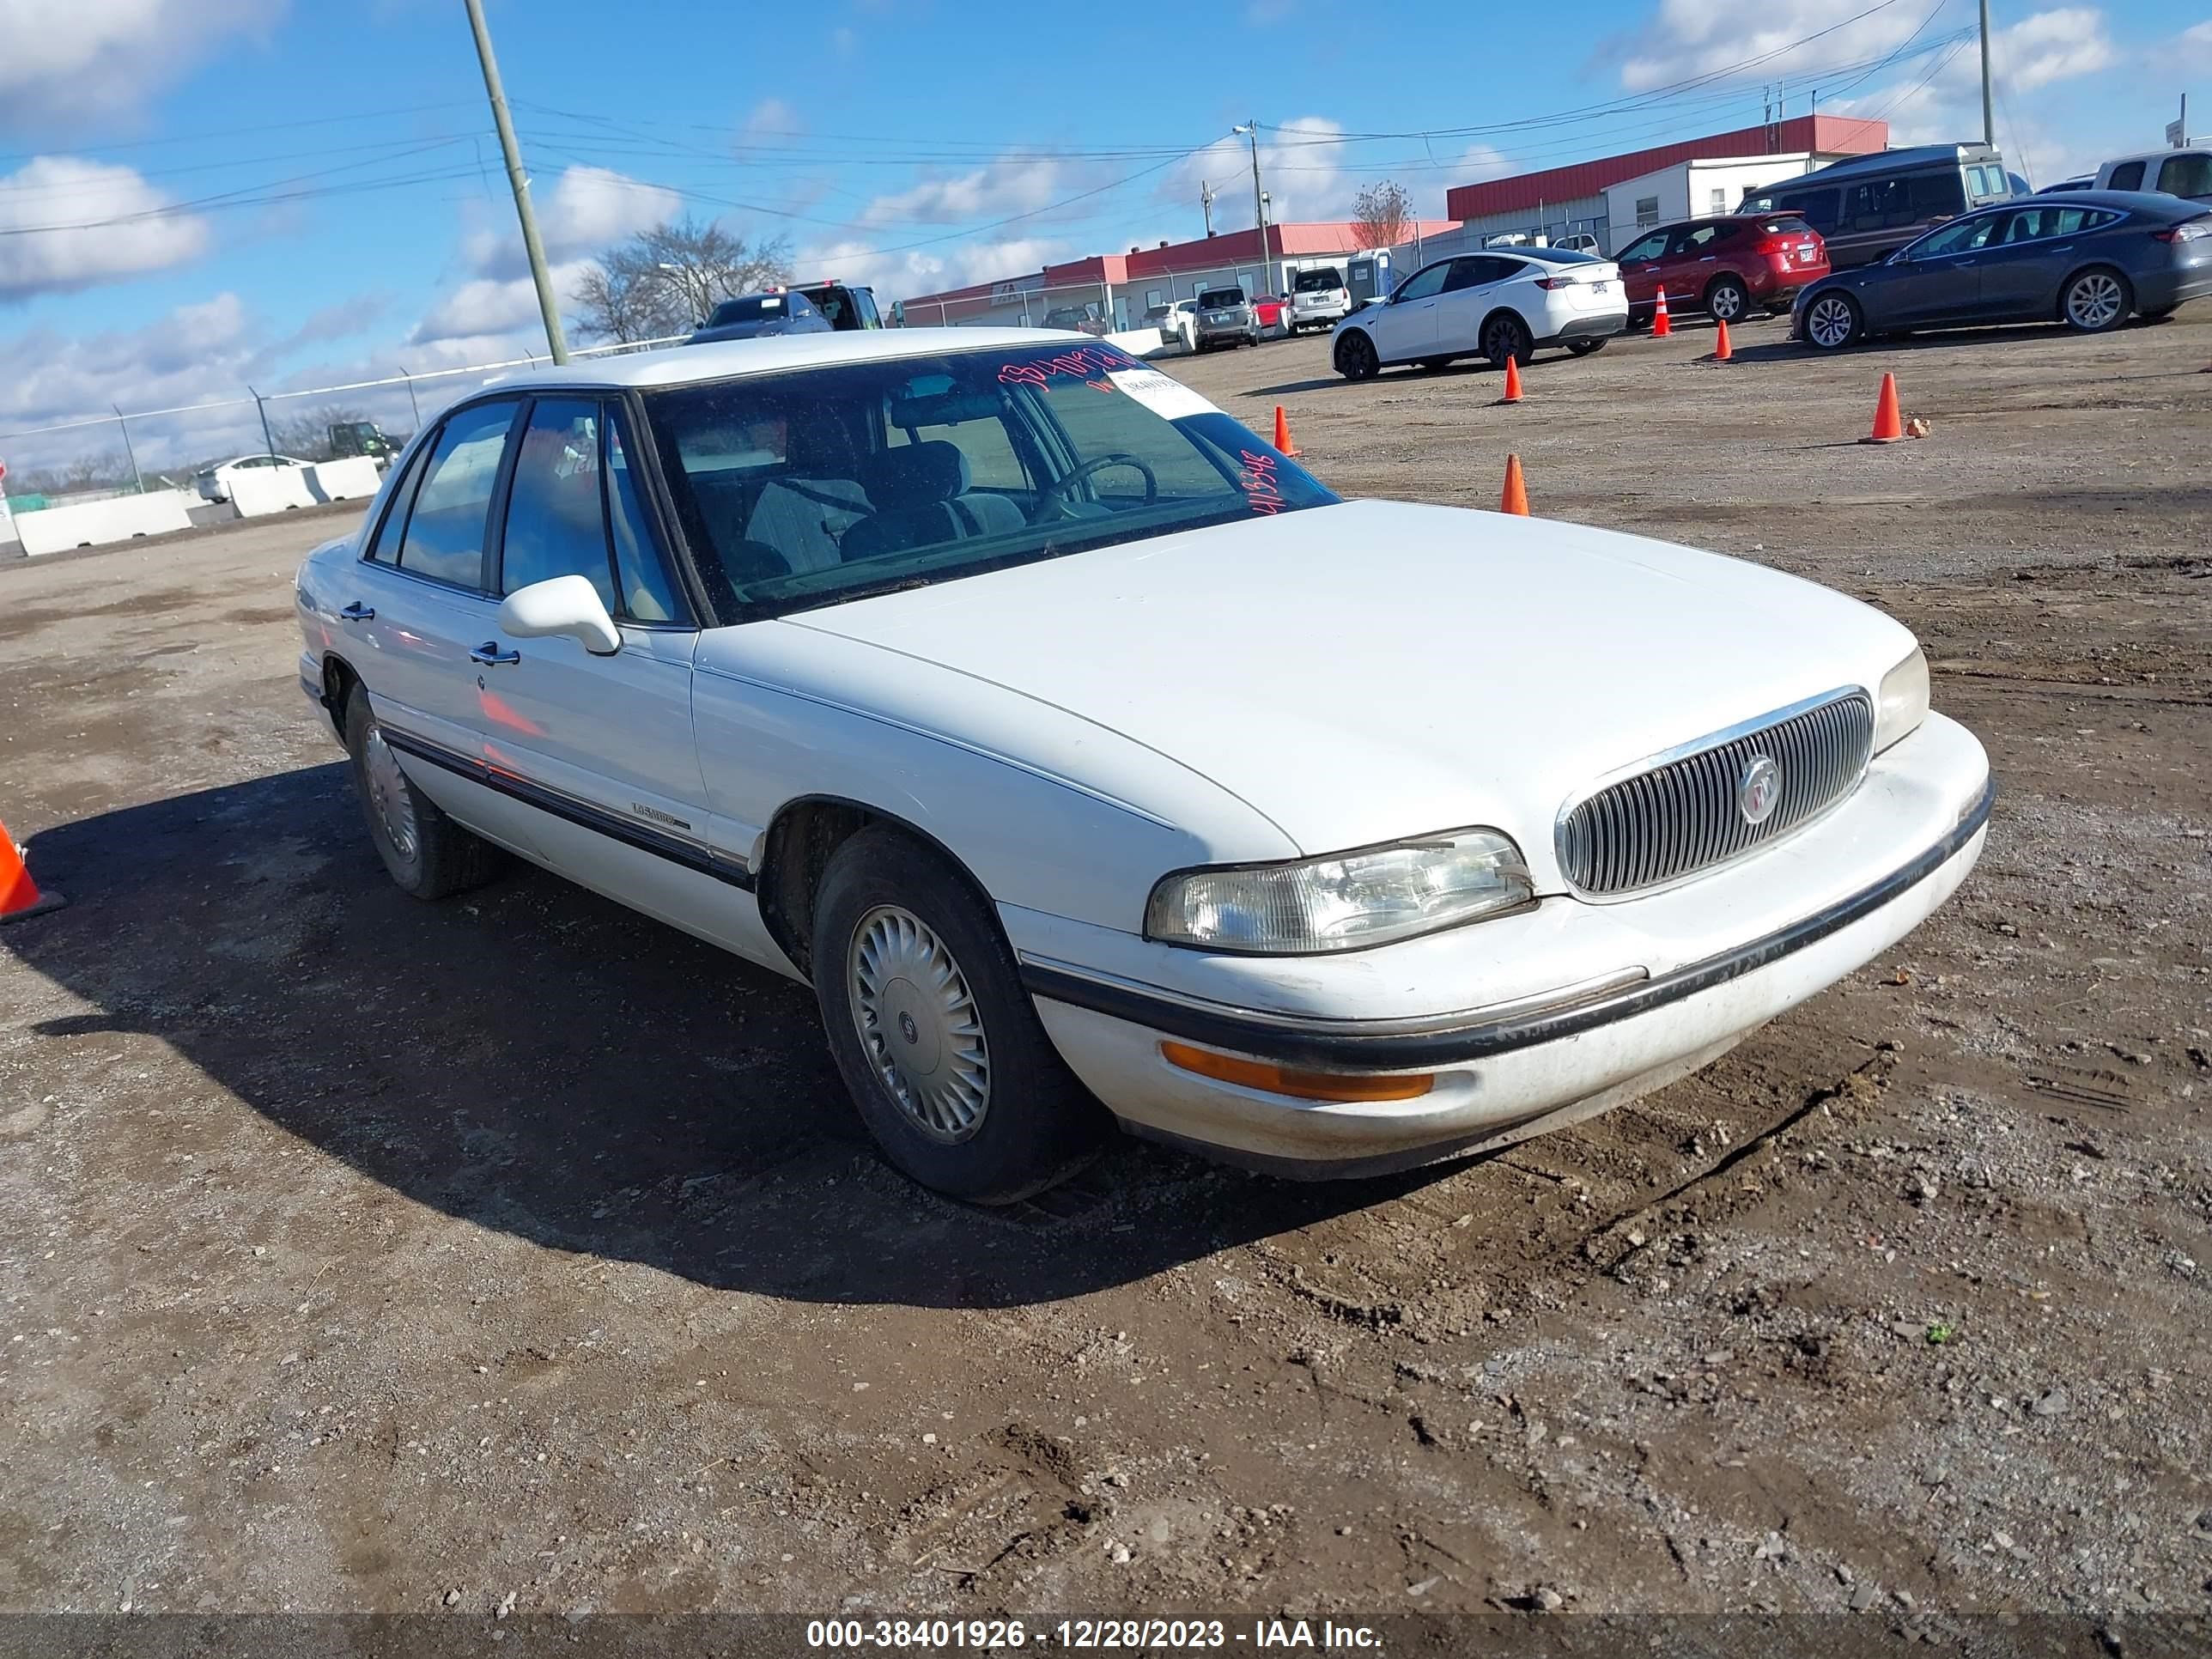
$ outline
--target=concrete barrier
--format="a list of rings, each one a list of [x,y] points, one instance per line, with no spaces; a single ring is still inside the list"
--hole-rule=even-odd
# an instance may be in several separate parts
[[[233,472],[228,482],[232,502],[240,517],[260,516],[331,501],[374,496],[380,479],[374,461],[362,456],[301,468],[258,468]]]
[[[26,556],[35,556],[191,528],[188,505],[193,497],[178,489],[121,496],[94,502],[50,508],[16,515],[15,527]]]
[[[1163,350],[1163,343],[1157,326],[1111,332],[1103,337],[1108,343],[1118,347],[1133,356],[1146,357]]]

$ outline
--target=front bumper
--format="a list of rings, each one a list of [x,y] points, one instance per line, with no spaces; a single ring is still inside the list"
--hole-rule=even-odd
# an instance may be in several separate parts
[[[1128,1128],[1290,1174],[1345,1176],[1402,1168],[1558,1127],[1673,1081],[1894,944],[1950,896],[1978,858],[1992,795],[1984,755],[1964,728],[1931,714],[1928,726],[1880,758],[1846,803],[1743,864],[1652,896],[1600,905],[1551,898],[1527,915],[1335,959],[1223,959],[1174,953],[1246,978],[1247,994],[1235,1000],[1048,957],[1023,940],[1023,919],[1010,918],[1027,982],[1048,1031],[1070,1066]],[[1159,1050],[1165,1037],[1285,1066],[1363,1073],[1424,1072],[1436,1081],[1413,1100],[1355,1104],[1302,1101],[1201,1077],[1168,1063]],[[1504,994],[1487,1000],[1460,994],[1477,985]],[[1270,974],[1277,993],[1270,1007],[1258,993]],[[1453,966],[1472,972],[1465,981],[1428,971]]]

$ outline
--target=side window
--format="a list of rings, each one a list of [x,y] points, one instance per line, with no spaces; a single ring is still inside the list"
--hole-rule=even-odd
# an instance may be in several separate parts
[[[387,499],[389,504],[364,556],[385,564],[395,562],[410,501],[433,446],[424,445],[411,457],[404,471],[393,480]]]
[[[945,441],[957,448],[967,459],[969,489],[1026,491],[1031,488],[1029,474],[1013,445],[1003,418],[990,416],[942,426],[919,426],[910,430],[887,424],[885,447],[893,449],[911,443]]]
[[[604,410],[606,490],[619,593],[623,602],[619,612],[646,623],[674,621],[684,616],[665,564],[655,546],[635,471],[629,463],[618,406],[610,404]]]
[[[1449,293],[1478,287],[1498,280],[1507,262],[1499,259],[1470,256],[1453,259],[1443,291]]]
[[[2212,155],[2200,153],[2178,155],[2167,158],[2161,165],[2157,186],[2159,191],[2181,197],[2212,197]]]
[[[1829,190],[1812,192],[1779,204],[1783,208],[1796,212],[1814,231],[1825,234],[1832,233],[1838,227],[1838,191]]]
[[[2114,168],[2109,183],[2103,187],[2120,191],[2136,191],[2142,188],[2145,173],[2146,163],[2139,160],[2124,163]]]
[[[1907,183],[1907,208],[1915,221],[1942,216],[1954,215],[1965,210],[1966,203],[1965,189],[1959,173],[1947,170],[1942,173],[1917,175]],[[1977,192],[2001,197],[2005,192],[2001,170],[1997,170],[1998,180],[1995,189]]]
[[[879,313],[870,290],[863,289],[854,290],[854,301],[862,328],[877,329],[883,326]]]
[[[1670,256],[1699,257],[1711,249],[1711,246],[1720,234],[1720,227],[1706,222],[1684,228],[1676,232],[1669,248]]]
[[[1946,225],[1912,245],[1911,258],[1917,261],[1972,252],[1992,242],[2002,222],[2024,216],[1987,213],[1977,217]]]
[[[409,517],[398,562],[401,568],[430,578],[472,588],[483,586],[485,534],[489,505],[507,436],[518,407],[514,400],[472,406],[450,418],[440,434]]]
[[[1440,292],[1449,271],[1451,262],[1444,261],[1424,268],[1407,279],[1393,298],[1398,301],[1428,298]]]
[[[549,398],[536,402],[520,441],[501,540],[500,591],[506,593],[558,576],[580,574],[590,580],[611,613],[619,608],[612,581],[599,474],[599,405],[595,399]]]
[[[1655,260],[1659,258],[1666,244],[1666,237],[1662,232],[1641,238],[1616,257],[1619,262],[1644,261]]]

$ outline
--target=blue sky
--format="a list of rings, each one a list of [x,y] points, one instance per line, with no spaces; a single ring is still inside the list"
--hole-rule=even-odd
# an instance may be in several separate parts
[[[1201,230],[1199,179],[1216,183],[1218,226],[1251,223],[1249,173],[1230,125],[1256,115],[1276,217],[1343,217],[1363,184],[1395,176],[1436,216],[1447,185],[1756,122],[1765,88],[1781,82],[1786,107],[1887,115],[1898,143],[1977,136],[1972,0],[1776,0],[1752,13],[1695,0],[1589,0],[1572,13],[1419,1],[1348,9],[1304,0],[1217,0],[1212,8],[1025,8],[919,0],[839,0],[775,8],[658,0],[489,0],[489,14],[543,222],[565,286],[596,249],[675,211],[720,218],[739,234],[787,235],[803,269],[872,281],[884,299]],[[0,433],[106,409],[142,409],[495,359],[542,343],[460,0],[0,0]],[[2120,149],[2152,147],[2193,77],[2212,129],[2212,19],[2203,1],[2143,0],[2122,7],[1996,5],[2000,142],[2042,182]],[[139,441],[155,462],[206,453],[251,421],[252,409],[147,424]],[[113,447],[112,428],[0,444],[18,470],[84,445]]]

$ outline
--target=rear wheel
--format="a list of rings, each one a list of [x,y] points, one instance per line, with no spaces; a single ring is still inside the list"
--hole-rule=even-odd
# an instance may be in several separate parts
[[[459,826],[411,784],[374,713],[365,690],[356,684],[349,691],[345,709],[345,738],[355,781],[374,844],[394,884],[416,898],[434,901],[481,884],[497,872],[502,857],[497,850]]]
[[[1741,278],[1724,273],[1710,283],[1705,295],[1705,310],[1717,320],[1734,324],[1742,320],[1749,309],[1750,295]]]
[[[2094,267],[2072,277],[2061,295],[2060,316],[2069,327],[2084,333],[2100,333],[2111,331],[2124,323],[2132,307],[2132,295],[2124,276],[2108,267]]]
[[[1485,322],[1480,340],[1484,355],[1495,368],[1503,368],[1510,359],[1525,367],[1533,357],[1534,343],[1529,330],[1516,314],[1503,311]]]
[[[1863,315],[1856,301],[1844,293],[1833,291],[1816,295],[1808,308],[1804,321],[1804,337],[1808,343],[1822,351],[1839,350],[1851,343],[1860,334],[1863,326]]]
[[[1082,1165],[1103,1140],[1110,1121],[1052,1048],[995,917],[964,878],[938,854],[898,830],[878,825],[851,837],[830,860],[817,900],[812,947],[813,978],[832,1055],[865,1122],[890,1162],[916,1182],[957,1198],[983,1204],[1011,1204],[1054,1183]]]
[[[1364,331],[1352,330],[1346,331],[1337,343],[1334,355],[1334,364],[1338,373],[1349,380],[1358,381],[1371,378],[1379,373],[1381,366],[1378,354]]]
[[[1567,343],[1567,349],[1571,355],[1577,357],[1587,356],[1601,349],[1607,344],[1608,337],[1595,337],[1573,340]]]

